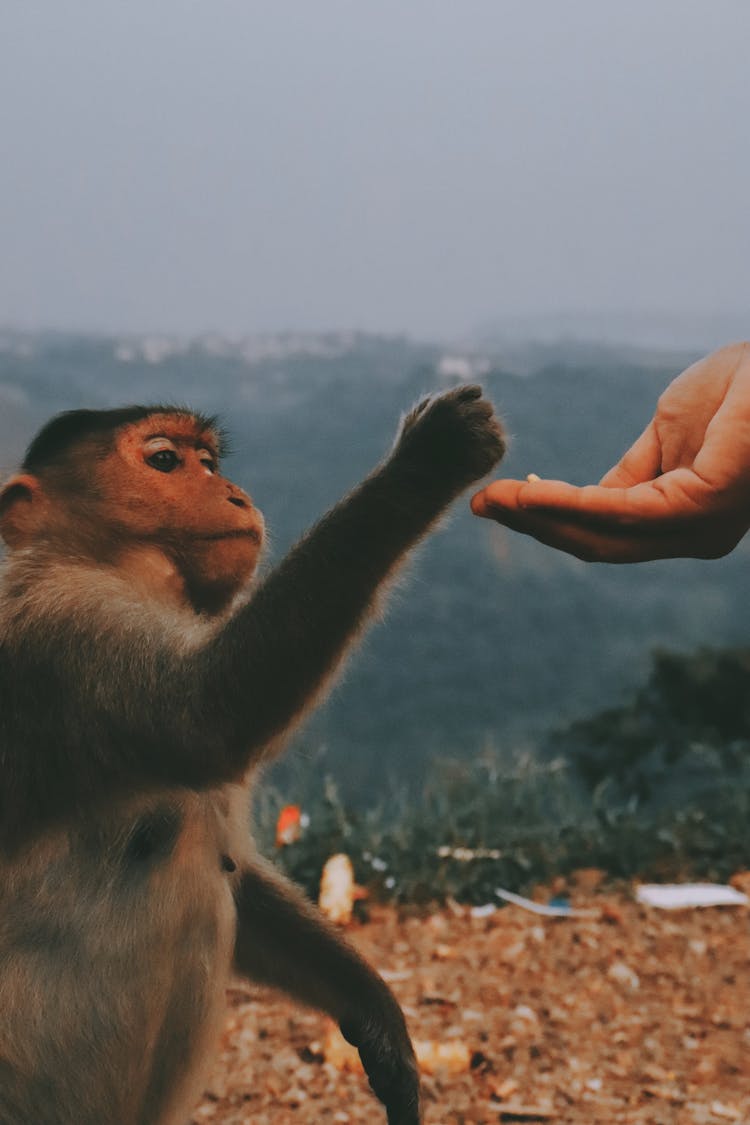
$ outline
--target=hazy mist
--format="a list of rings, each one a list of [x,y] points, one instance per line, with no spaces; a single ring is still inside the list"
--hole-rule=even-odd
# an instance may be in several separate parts
[[[0,323],[86,329],[250,332],[352,328],[445,337],[499,324],[566,332],[588,323],[587,334],[639,334],[647,323],[690,343],[750,334],[750,6],[743,0],[633,0],[629,3],[403,0],[258,3],[253,0],[105,0],[27,1],[2,4],[0,51],[2,174],[0,178]]]

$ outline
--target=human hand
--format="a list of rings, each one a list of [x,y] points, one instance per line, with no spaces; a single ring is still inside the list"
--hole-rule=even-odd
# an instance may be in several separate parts
[[[692,365],[666,388],[659,400],[655,416],[638,440],[598,484],[579,488],[557,480],[497,480],[477,493],[471,500],[472,511],[587,561],[633,562],[672,557],[716,558],[731,552],[750,526],[750,342],[727,346]]]

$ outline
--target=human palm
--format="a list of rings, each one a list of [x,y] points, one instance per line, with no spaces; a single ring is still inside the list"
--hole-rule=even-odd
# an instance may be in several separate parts
[[[750,527],[750,343],[727,346],[691,366],[670,384],[660,398],[654,418],[621,460],[595,485],[577,487],[561,481],[495,481],[472,498],[473,513],[494,520],[589,561],[630,562],[669,557],[717,557],[730,552]]]

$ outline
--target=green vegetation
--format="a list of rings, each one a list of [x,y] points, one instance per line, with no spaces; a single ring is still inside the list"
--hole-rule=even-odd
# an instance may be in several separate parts
[[[723,879],[750,862],[750,650],[701,651],[690,657],[657,653],[649,680],[628,705],[574,724],[556,740],[572,755],[539,765],[527,758],[509,772],[490,754],[471,764],[443,763],[417,800],[398,790],[389,800],[364,811],[344,805],[330,776],[320,783],[322,762],[310,762],[309,774],[284,793],[265,790],[258,811],[258,828],[268,852],[273,851],[273,825],[286,798],[304,806],[311,823],[300,840],[277,851],[277,861],[315,896],[323,863],[333,852],[345,851],[352,859],[357,880],[379,898],[408,904],[455,899],[477,903],[494,901],[496,887],[523,891],[535,883],[584,866],[602,867],[614,877],[675,878],[689,876]]]
[[[575,723],[550,742],[573,763],[590,790],[609,788],[618,800],[635,799],[654,808],[686,801],[698,794],[705,803],[735,784],[741,786],[750,762],[750,648],[720,650],[704,648],[689,656],[660,650],[655,654],[650,678],[628,703]]]

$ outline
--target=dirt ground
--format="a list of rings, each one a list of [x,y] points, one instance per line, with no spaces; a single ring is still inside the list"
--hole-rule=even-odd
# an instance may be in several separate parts
[[[591,917],[545,919],[512,905],[483,918],[459,907],[424,918],[400,918],[390,909],[373,910],[369,923],[351,928],[348,935],[391,984],[405,1010],[421,1062],[426,1125],[523,1121],[697,1125],[736,1122],[750,1125],[750,909],[740,907],[665,912],[637,905],[628,887],[615,892],[574,894],[574,905],[592,911]],[[384,1122],[385,1117],[338,1034],[322,1016],[300,1009],[267,991],[244,986],[229,993],[230,1010],[219,1061],[193,1125],[267,1125]]]

